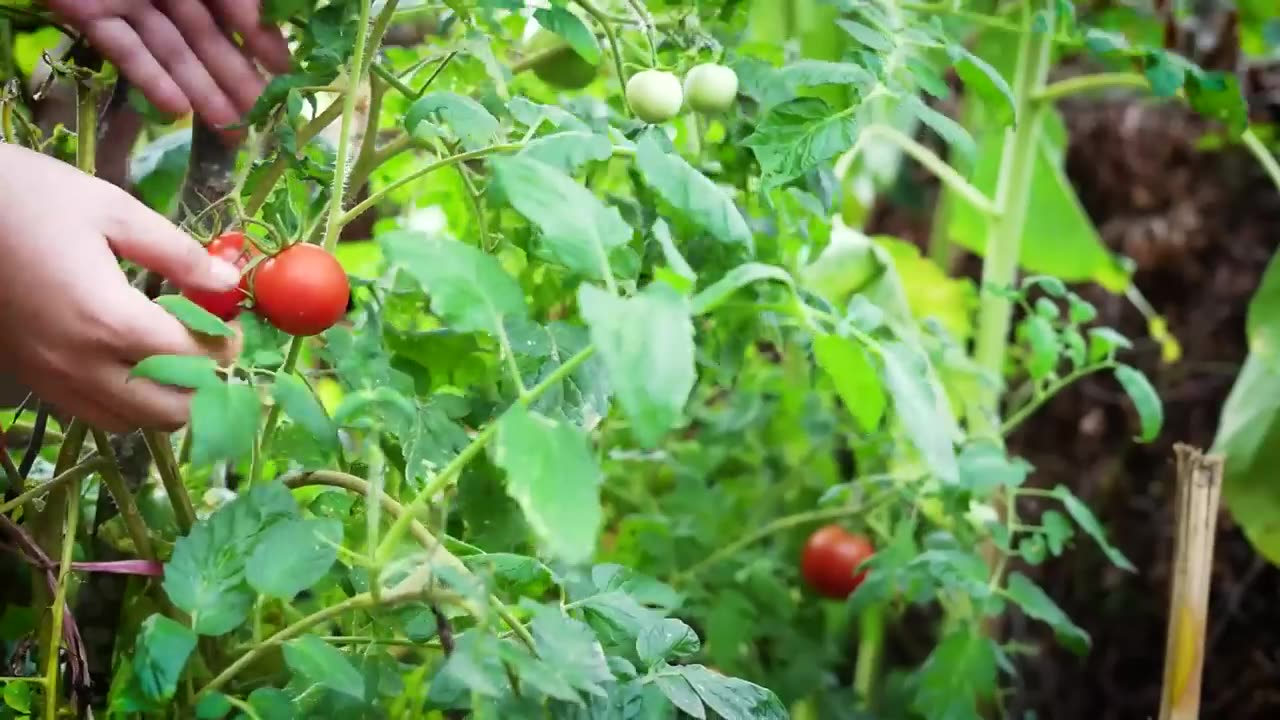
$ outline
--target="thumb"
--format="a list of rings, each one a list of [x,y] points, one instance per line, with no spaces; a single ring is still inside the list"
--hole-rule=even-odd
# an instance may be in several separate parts
[[[240,272],[234,265],[209,255],[197,241],[183,232],[161,215],[126,195],[130,207],[122,212],[118,211],[106,235],[111,248],[120,256],[161,275],[180,288],[193,290],[222,291],[235,287],[240,282]]]

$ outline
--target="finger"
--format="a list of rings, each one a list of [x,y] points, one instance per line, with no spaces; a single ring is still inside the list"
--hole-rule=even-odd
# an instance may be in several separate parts
[[[265,81],[240,49],[231,42],[202,3],[196,3],[189,0],[169,1],[166,6],[169,18],[181,33],[195,54],[221,87],[231,98],[241,114],[247,113],[253,106],[265,86]]]
[[[186,95],[161,64],[149,51],[133,28],[121,18],[112,17],[93,22],[86,27],[85,34],[90,43],[114,64],[143,94],[146,98],[162,112],[175,115],[184,115],[193,111]]]
[[[122,257],[166,277],[177,286],[184,289],[223,291],[235,286],[240,282],[240,272],[235,266],[208,254],[198,242],[184,233],[162,216],[116,188],[107,185],[106,191],[119,196],[107,204],[113,214],[104,220],[104,233],[111,248]]]
[[[240,35],[247,50],[271,72],[281,74],[289,72],[291,68],[291,58],[288,45],[278,27],[263,24],[260,10],[261,6],[260,0],[222,0],[215,4],[216,11],[230,29]]]
[[[153,355],[209,356],[227,365],[238,357],[242,342],[238,331],[230,338],[195,335],[173,316],[148,299],[140,292],[131,289],[131,298],[122,306],[122,314],[127,314],[126,324],[117,331],[117,337],[113,342],[116,356],[131,365]]]
[[[82,420],[94,428],[115,433],[126,432],[138,427],[99,399],[106,395],[87,378],[78,387],[64,385],[59,388],[38,393],[42,400],[49,402],[58,410]]]
[[[109,398],[117,412],[132,429],[137,427],[172,432],[186,425],[190,418],[192,393],[188,390],[161,385],[147,380],[130,377],[130,368],[122,364],[105,366],[98,381],[105,397]]]
[[[190,101],[194,111],[208,123],[217,126],[231,125],[239,119],[240,115],[231,99],[225,94],[188,45],[180,32],[166,16],[147,3],[140,6],[138,11],[129,19],[143,42],[182,90]]]

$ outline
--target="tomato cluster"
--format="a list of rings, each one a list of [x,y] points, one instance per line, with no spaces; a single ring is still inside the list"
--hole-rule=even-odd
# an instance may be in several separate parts
[[[184,296],[224,321],[233,320],[242,310],[244,300],[252,297],[254,310],[276,328],[292,335],[305,336],[318,334],[332,326],[345,314],[350,293],[347,275],[333,255],[316,245],[297,243],[260,262],[244,274],[238,287],[222,292],[185,291]],[[220,235],[205,247],[209,254],[232,263],[243,270],[258,252],[241,231],[231,231]]]
[[[874,554],[874,549],[867,537],[849,532],[837,525],[832,524],[820,528],[809,537],[804,546],[801,561],[801,573],[806,582],[821,595],[836,599],[844,599],[854,592],[866,577],[866,570],[859,570],[860,566]]]

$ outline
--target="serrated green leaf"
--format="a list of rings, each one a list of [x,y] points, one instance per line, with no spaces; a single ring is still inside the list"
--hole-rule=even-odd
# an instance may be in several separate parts
[[[463,243],[415,232],[390,232],[380,237],[388,258],[400,265],[430,293],[432,311],[441,316],[453,329],[465,332],[483,332],[497,335],[505,317],[525,317],[524,293],[514,279],[505,272],[497,259]]]
[[[229,338],[234,336],[234,331],[224,322],[182,295],[165,295],[156,298],[155,302],[175,317],[192,331],[208,336]]]
[[[273,398],[287,416],[302,427],[326,449],[332,451],[339,447],[338,430],[336,425],[307,385],[303,380],[289,373],[277,373],[272,389]]]
[[[1130,572],[1136,572],[1136,568],[1125,555],[1107,541],[1106,534],[1100,523],[1086,504],[1081,501],[1065,486],[1059,485],[1054,488],[1053,494],[1061,503],[1074,522],[1099,545],[1108,558],[1115,566]]]
[[[927,718],[943,718],[947,720],[981,720],[977,705],[996,691],[996,650],[991,640],[975,628],[965,627],[954,631],[942,638],[916,674],[919,688],[913,700],[913,708]]]
[[[772,691],[741,679],[729,677],[711,671],[701,665],[680,666],[677,671],[686,680],[706,706],[723,718],[750,718],[754,720],[785,720],[788,716],[786,709]]]
[[[617,398],[638,441],[646,447],[655,447],[666,433],[680,423],[688,397],[696,380],[693,329],[688,301],[667,286],[655,283],[635,297],[622,299],[590,285],[581,286],[578,295],[581,312],[590,330],[591,337],[602,357]]]
[[[341,521],[331,518],[310,518],[289,520],[275,524],[262,535],[247,561],[245,578],[258,593],[290,602],[301,592],[311,587],[328,573],[334,562],[343,536]]]
[[[869,87],[876,79],[867,69],[853,63],[811,59],[801,59],[786,65],[778,72],[781,80],[793,86],[804,87],[826,85],[851,85],[861,87]]]
[[[221,384],[217,374],[217,364],[213,359],[207,356],[165,355],[156,355],[145,358],[134,367],[130,374],[130,378],[144,378],[161,384],[191,389],[198,389],[207,385]]]
[[[283,653],[285,662],[292,671],[310,682],[361,701],[365,695],[365,679],[344,654],[315,635],[305,635],[283,643]]]
[[[585,436],[574,427],[528,411],[517,405],[507,411],[499,421],[494,454],[494,462],[507,472],[507,492],[520,506],[528,523],[538,537],[541,545],[552,556],[570,563],[578,563],[588,560],[594,552],[602,520],[599,490],[602,477]]]
[[[673,673],[657,675],[654,682],[668,700],[681,711],[698,720],[705,720],[706,714],[702,701],[687,680],[681,675]]]
[[[561,6],[553,5],[549,8],[539,8],[534,11],[534,17],[541,26],[561,37],[587,62],[594,65],[601,61],[601,48],[594,34],[578,16]]]
[[[957,462],[952,438],[935,419],[936,402],[932,390],[926,381],[927,376],[922,367],[923,359],[903,343],[895,341],[882,345],[880,351],[884,384],[892,401],[895,414],[903,424],[908,440],[919,452],[928,469],[944,482],[955,483],[959,478]]]
[[[530,627],[534,638],[538,655],[553,662],[556,674],[577,690],[597,695],[604,695],[603,685],[613,681],[613,675],[608,666],[604,651],[591,628],[581,621],[564,614],[560,608],[543,605],[531,605],[533,617]]]
[[[133,658],[134,677],[145,697],[153,701],[167,701],[173,698],[187,661],[197,642],[196,634],[190,629],[162,615],[154,614],[143,621],[134,645]]]
[[[875,366],[863,348],[853,340],[832,334],[815,335],[813,346],[816,362],[831,378],[844,405],[864,431],[871,432],[878,427],[887,405],[887,399]]]
[[[1020,119],[1016,117],[1017,107],[1013,92],[1008,82],[998,70],[981,58],[962,47],[953,45],[949,48],[955,69],[967,89],[974,93],[994,115],[1001,124],[1017,123]]]
[[[752,233],[746,221],[728,194],[678,155],[665,152],[650,135],[639,142],[636,161],[643,181],[678,212],[679,216],[706,231],[721,242],[742,245],[749,252],[753,251]]]
[[[197,388],[191,404],[191,458],[194,465],[207,465],[217,461],[235,461],[249,456],[253,449],[262,405],[255,390],[247,385],[215,383]]]
[[[540,137],[531,141],[518,153],[516,157],[527,157],[546,164],[568,173],[574,173],[589,162],[608,160],[612,155],[612,145],[607,137],[586,131],[566,131]]]
[[[1091,643],[1088,634],[1072,622],[1051,598],[1038,586],[1024,575],[1018,572],[1013,572],[1007,577],[1005,594],[1029,616],[1044,622],[1052,627],[1059,638],[1068,648],[1079,654],[1086,652]]]
[[[780,186],[847,151],[853,146],[860,128],[859,116],[846,112],[836,111],[823,101],[815,98],[800,98],[776,106],[757,124],[754,133],[744,140],[743,144],[751,148],[761,166],[763,188],[767,190]]]
[[[1139,414],[1141,429],[1139,440],[1143,442],[1152,442],[1159,434],[1164,421],[1163,405],[1154,387],[1141,371],[1126,365],[1119,365],[1113,370],[1117,380],[1130,398]]]
[[[696,294],[691,301],[691,308],[694,315],[703,315],[713,310],[724,302],[737,291],[751,284],[766,280],[777,281],[789,286],[794,284],[792,277],[786,270],[775,266],[752,262],[736,266],[719,279]]]
[[[553,166],[527,157],[491,158],[495,180],[513,207],[541,231],[544,244],[554,257],[571,269],[593,279],[601,279],[610,274],[609,255],[613,249],[626,244],[634,233],[615,208],[604,205],[593,193]]]
[[[878,52],[889,52],[893,50],[895,45],[892,39],[876,29],[859,22],[842,18],[837,20],[837,24],[856,41]]]
[[[427,121],[430,116],[436,115],[449,127],[468,149],[477,149],[493,142],[499,128],[499,122],[481,105],[473,99],[450,92],[433,92],[419,99],[411,105],[405,116],[405,126],[410,134],[431,137],[431,124]]]
[[[636,653],[641,662],[650,667],[673,658],[681,658],[693,655],[700,651],[701,643],[695,632],[681,620],[669,618],[642,630],[636,641]]]

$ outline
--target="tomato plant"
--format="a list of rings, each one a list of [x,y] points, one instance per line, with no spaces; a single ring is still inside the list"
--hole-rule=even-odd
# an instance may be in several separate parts
[[[33,122],[38,83],[2,97],[5,136],[65,158],[97,147],[95,96],[113,97],[103,117],[140,127],[129,169],[136,195],[185,223],[203,212],[226,213],[237,228],[258,224],[292,243],[249,273],[256,314],[242,316],[244,352],[227,368],[202,357],[149,356],[132,375],[192,391],[190,427],[109,438],[75,419],[40,430],[20,412],[6,418],[36,439],[16,459],[42,459],[43,486],[4,466],[14,496],[5,504],[37,588],[54,587],[4,629],[19,658],[6,682],[54,718],[60,707],[115,717],[829,718],[970,719],[1012,693],[1025,638],[1005,636],[998,621],[1017,611],[1074,651],[1088,652],[1089,636],[1036,581],[1036,567],[1088,540],[1122,572],[1136,569],[1070,486],[1042,487],[1005,439],[1062,390],[1085,376],[1110,375],[1128,398],[1140,442],[1159,434],[1164,410],[1151,384],[1128,360],[1133,341],[1100,323],[1080,284],[1139,299],[1126,262],[1107,249],[1062,172],[1065,137],[1058,100],[1117,86],[1185,100],[1233,137],[1252,137],[1235,79],[1124,34],[1066,0],[1012,4],[801,1],[464,3],[272,0],[267,16],[283,21],[297,52],[292,73],[274,78],[246,120],[248,140],[228,150],[199,123],[162,121],[108,94],[115,72],[68,57],[40,68],[82,101],[75,129]],[[938,181],[942,194],[926,246],[874,230],[868,209],[898,202],[916,165]],[[38,10],[2,12],[14,68],[36,67],[61,31]],[[155,298],[195,333],[227,336],[229,310],[196,296]],[[128,584],[110,607],[77,557],[112,562],[158,580]],[[1052,80],[1055,59],[1102,63],[1108,72]],[[919,653],[887,653],[888,626],[915,631]],[[967,251],[981,273],[958,274],[951,259]],[[806,584],[841,603],[814,603]],[[225,166],[195,160],[229,152]],[[84,637],[108,640],[81,654]]]
[[[350,291],[348,279],[345,271],[332,254],[317,246],[308,244],[294,244],[264,261],[251,272],[251,280],[256,310],[274,327],[291,335],[306,336],[319,334],[333,326],[346,312]]]

